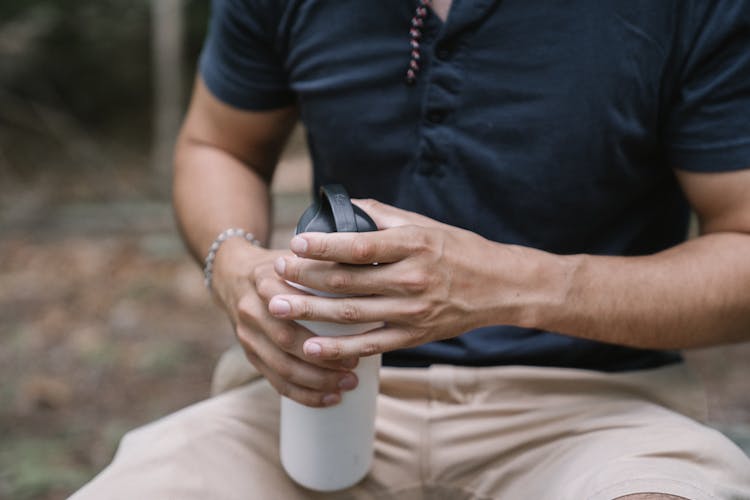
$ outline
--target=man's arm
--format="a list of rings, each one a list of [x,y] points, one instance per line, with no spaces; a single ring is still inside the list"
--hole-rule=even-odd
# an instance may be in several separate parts
[[[693,173],[677,170],[676,175],[700,222],[700,236],[668,250],[650,256],[638,257],[612,257],[584,256],[570,259],[575,260],[568,290],[559,305],[546,313],[540,310],[538,314],[540,327],[553,326],[559,331],[591,339],[645,348],[690,348],[750,339],[750,170],[716,173]]]
[[[174,205],[177,218],[189,249],[198,262],[202,262],[214,238],[222,231],[230,227],[245,228],[262,241],[267,241],[269,235],[270,205],[269,185],[278,157],[296,119],[295,108],[287,108],[265,112],[244,112],[223,104],[208,91],[202,79],[198,78],[188,112],[176,145],[174,169]]]
[[[455,336],[471,328],[496,324],[509,324],[554,331],[588,339],[643,348],[688,348],[750,339],[750,170],[700,174],[677,171],[677,176],[701,223],[702,236],[656,254],[636,257],[617,257],[582,255],[560,256],[532,249],[487,241],[472,233],[370,201],[363,205],[384,231],[356,234],[305,234],[293,239],[292,250],[303,259],[279,258],[275,267],[280,276],[317,289],[366,297],[334,299],[282,295],[272,298],[268,308],[276,317],[344,322],[386,320],[386,328],[350,338],[313,338],[303,346],[309,359],[331,359],[382,352]],[[332,262],[355,264],[378,262],[378,267],[339,266]]]
[[[176,148],[174,182],[174,207],[183,236],[193,256],[201,263],[214,239],[227,228],[240,228],[251,232],[262,241],[268,241],[270,218],[269,185],[281,150],[296,120],[297,112],[293,107],[261,112],[240,110],[224,104],[213,96],[199,78]],[[279,293],[300,293],[278,278],[273,269],[274,258],[290,252],[268,250],[251,245],[242,238],[229,238],[218,249],[214,263],[212,290],[217,301],[226,311],[234,326],[236,335],[248,358],[280,393],[309,406],[335,405],[340,399],[340,391],[356,387],[356,377],[350,370],[357,360],[312,363],[302,360],[302,342],[311,336],[310,332],[290,321],[281,321],[270,316],[266,305],[270,297]]]

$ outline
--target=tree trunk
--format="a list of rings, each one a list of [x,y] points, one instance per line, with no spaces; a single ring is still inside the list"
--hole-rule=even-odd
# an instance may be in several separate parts
[[[152,156],[153,168],[160,190],[168,190],[168,182],[170,177],[174,142],[181,122],[183,110],[183,86],[184,0],[151,0],[152,38],[153,96],[153,133]]]

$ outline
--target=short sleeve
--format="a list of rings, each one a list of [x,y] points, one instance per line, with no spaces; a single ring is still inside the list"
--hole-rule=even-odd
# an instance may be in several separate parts
[[[726,171],[750,168],[750,2],[743,0],[725,0],[713,2],[694,2],[704,10],[689,23],[696,27],[683,42],[683,55],[680,59],[679,78],[666,121],[667,150],[671,166],[690,171]]]
[[[230,105],[241,109],[264,110],[283,107],[293,103],[294,97],[290,89],[281,58],[274,48],[279,24],[278,15],[280,0],[213,0],[209,28],[199,61],[199,71],[209,90],[220,100]]]

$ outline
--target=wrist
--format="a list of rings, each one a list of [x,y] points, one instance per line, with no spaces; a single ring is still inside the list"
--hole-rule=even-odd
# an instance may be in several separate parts
[[[516,285],[513,295],[505,298],[509,307],[510,324],[527,328],[556,331],[557,325],[570,306],[570,298],[574,280],[581,263],[581,256],[575,255],[564,256],[526,247],[511,247],[517,258],[512,271],[515,276],[514,281]]]
[[[210,291],[214,297],[218,299],[225,309],[231,309],[232,304],[250,285],[254,270],[260,262],[266,259],[269,250],[254,245],[242,238],[231,238],[224,241],[216,253],[213,265],[212,281]]]
[[[212,283],[214,264],[218,251],[226,242],[235,238],[241,238],[254,246],[260,246],[260,241],[255,238],[254,234],[239,228],[230,228],[223,231],[215,238],[210,246],[204,261],[203,274],[204,272],[204,284],[210,291],[212,288]]]

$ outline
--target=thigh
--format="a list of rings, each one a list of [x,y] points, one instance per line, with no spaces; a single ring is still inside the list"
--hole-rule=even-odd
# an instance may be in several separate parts
[[[694,500],[750,498],[750,460],[737,446],[719,432],[667,408],[646,403],[627,402],[610,408],[614,413],[582,416],[576,435],[563,438],[561,442],[546,447],[550,456],[559,456],[559,461],[540,467],[539,474],[548,477],[551,489],[561,493],[557,498],[608,500],[638,493],[656,492]]]
[[[413,433],[419,424],[414,422],[413,404],[383,395],[378,403],[376,454],[372,471],[364,481],[350,489],[334,493],[316,493],[298,486],[282,470],[279,455],[279,396],[265,379],[258,380],[189,407],[126,434],[111,464],[73,496],[73,500],[152,498],[207,499],[323,499],[420,498],[413,471],[415,467]]]
[[[695,388],[677,367],[635,375],[613,375],[571,370],[508,367],[491,373],[495,383],[478,382],[474,397],[461,405],[437,405],[431,428],[433,439],[433,484],[447,488],[461,487],[468,498],[533,498],[537,500],[609,500],[634,493],[657,492],[693,499],[750,499],[750,461],[742,451],[722,434],[675,410],[700,406],[689,399],[696,396]]]
[[[126,434],[122,440],[111,464],[75,495],[74,499],[178,498],[191,499],[218,498],[226,499],[271,498],[280,494],[285,498],[307,498],[304,494],[286,479],[278,463],[278,399],[268,384],[261,380],[191,406]]]

